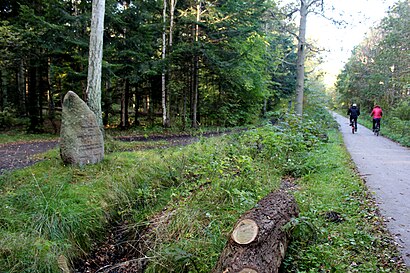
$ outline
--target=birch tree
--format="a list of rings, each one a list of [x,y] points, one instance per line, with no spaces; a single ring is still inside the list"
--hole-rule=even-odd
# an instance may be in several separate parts
[[[102,67],[103,45],[103,32],[104,24],[105,4],[105,0],[93,0],[92,5],[92,11],[91,28],[89,50],[88,66],[87,89],[86,91],[87,103],[90,108],[96,116],[97,121],[102,131],[103,130],[103,126],[101,104],[101,73]]]
[[[164,66],[161,77],[162,104],[162,121],[163,127],[170,127],[169,98],[169,90],[167,90],[167,69],[164,63]],[[162,46],[162,60],[165,61],[167,53],[167,18],[168,0],[163,0],[163,23]],[[169,5],[169,12],[170,16],[169,23],[169,34],[168,40],[169,50],[171,50],[173,42],[174,15],[176,6],[177,0],[170,0]],[[168,70],[169,77],[170,75]]]
[[[297,56],[297,64],[296,69],[297,67],[296,91],[296,96],[295,111],[297,115],[302,115],[303,111],[304,84],[305,62],[305,50],[306,44],[305,40],[306,32],[306,27],[308,8],[307,4],[308,4],[306,0],[301,0],[300,13],[300,19],[298,39]]]
[[[197,113],[198,109],[199,76],[199,59],[198,52],[196,52],[194,57],[193,70],[194,68],[193,74],[192,107],[192,117],[191,126],[192,128],[196,128],[198,124],[198,117]],[[201,11],[202,5],[201,0],[198,0],[196,11],[197,9],[197,14],[195,27],[194,34],[195,43],[197,44],[199,41],[199,33],[200,29],[199,27],[199,23],[201,19]]]
[[[166,71],[165,64],[164,62],[164,67],[162,71],[161,80],[162,103],[162,123],[163,127],[169,127],[169,122],[167,110],[167,104],[166,75]],[[162,44],[162,60],[165,61],[166,55],[166,29],[167,0],[163,0],[163,23]]]
[[[296,97],[295,110],[296,114],[301,116],[303,113],[304,83],[305,75],[305,67],[306,45],[306,33],[307,17],[309,13],[315,10],[315,7],[319,7],[323,8],[323,0],[300,0],[300,10],[299,8],[300,15],[300,19],[298,39],[297,58],[297,68],[296,91]]]

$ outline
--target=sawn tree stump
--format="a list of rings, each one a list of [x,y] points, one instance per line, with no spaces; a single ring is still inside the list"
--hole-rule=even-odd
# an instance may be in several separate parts
[[[277,272],[285,255],[289,240],[288,235],[283,229],[283,226],[290,221],[292,217],[297,217],[299,212],[296,202],[291,195],[283,191],[276,191],[268,195],[259,202],[256,207],[244,214],[238,221],[212,273],[246,273],[268,273]]]

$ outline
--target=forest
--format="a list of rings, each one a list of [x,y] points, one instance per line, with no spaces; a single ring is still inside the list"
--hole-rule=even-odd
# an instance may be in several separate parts
[[[110,1],[106,1],[102,78],[102,108],[104,125],[126,129],[132,126],[146,125],[161,124],[166,127],[231,126],[249,123],[278,103],[279,98],[293,95],[295,87],[295,65],[296,55],[294,37],[283,29],[283,16],[274,1],[172,1],[166,6],[167,1]],[[63,97],[70,89],[85,99],[87,80],[87,61],[91,11],[91,1],[63,1],[49,0],[16,2],[3,0],[0,8],[1,24],[1,85],[0,108],[2,115],[2,127],[11,126],[5,117],[25,118],[30,132],[41,131],[46,121],[55,125]]]
[[[146,126],[161,125],[165,127],[195,128],[199,125],[227,127],[246,124],[274,109],[283,101],[294,100],[296,87],[297,27],[290,19],[295,12],[295,6],[279,7],[275,1],[169,1],[110,1],[106,3],[104,35],[101,99],[104,126],[124,129],[141,125]],[[0,9],[0,65],[1,69],[0,126],[4,129],[20,124],[30,132],[42,132],[46,126],[57,132],[59,127],[58,122],[63,97],[70,89],[86,100],[88,52],[91,12],[91,1],[59,1],[55,0],[19,1],[3,0]],[[399,1],[378,26],[374,27],[361,44],[357,45],[341,73],[334,88],[328,90],[335,108],[344,108],[354,102],[368,112],[374,104],[379,104],[397,119],[391,120],[396,129],[405,128],[404,122],[409,120],[409,42],[409,6],[407,1]],[[314,69],[320,62],[320,53],[310,41],[307,45],[307,66]],[[305,81],[320,82],[320,72],[307,73]],[[319,84],[312,84],[315,91],[325,91]]]

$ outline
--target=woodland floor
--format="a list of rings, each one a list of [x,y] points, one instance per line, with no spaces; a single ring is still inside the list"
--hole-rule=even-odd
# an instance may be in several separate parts
[[[151,220],[149,224],[141,230],[132,230],[127,222],[112,223],[111,229],[107,231],[106,239],[104,245],[95,245],[95,251],[86,258],[76,262],[74,272],[90,272],[94,273],[99,272],[114,273],[143,272],[148,259],[138,246],[145,245],[145,240],[149,238],[151,228],[161,222],[161,219],[171,212],[165,210]],[[29,166],[43,159],[41,157],[35,156],[58,146],[59,140],[55,140],[41,141],[19,142],[0,144],[0,174]],[[142,142],[157,141],[161,141],[161,146],[155,148],[165,148],[173,146],[182,146],[190,144],[198,140],[198,137],[187,135],[172,135],[170,136],[153,136],[149,137],[141,136],[135,136],[117,137],[116,140],[127,141],[138,141]],[[402,250],[404,258],[408,260],[406,245],[405,232],[395,232],[403,249]],[[357,138],[364,134],[365,128],[359,128],[361,133],[350,136]],[[154,148],[152,146],[143,146],[137,149],[139,150]],[[205,137],[217,135],[221,133],[208,133]],[[392,217],[391,225],[395,221]],[[366,180],[372,180],[368,176]],[[341,127],[346,129],[347,125]],[[129,240],[134,236],[134,240]]]

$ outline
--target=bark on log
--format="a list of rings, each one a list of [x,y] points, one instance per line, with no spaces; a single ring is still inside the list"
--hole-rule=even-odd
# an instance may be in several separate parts
[[[238,221],[215,267],[212,272],[217,273],[249,272],[256,273],[277,273],[285,254],[289,240],[288,234],[283,230],[283,226],[290,221],[292,217],[297,217],[299,212],[296,202],[292,196],[284,191],[276,191],[268,195],[259,202],[256,207],[245,213]]]

